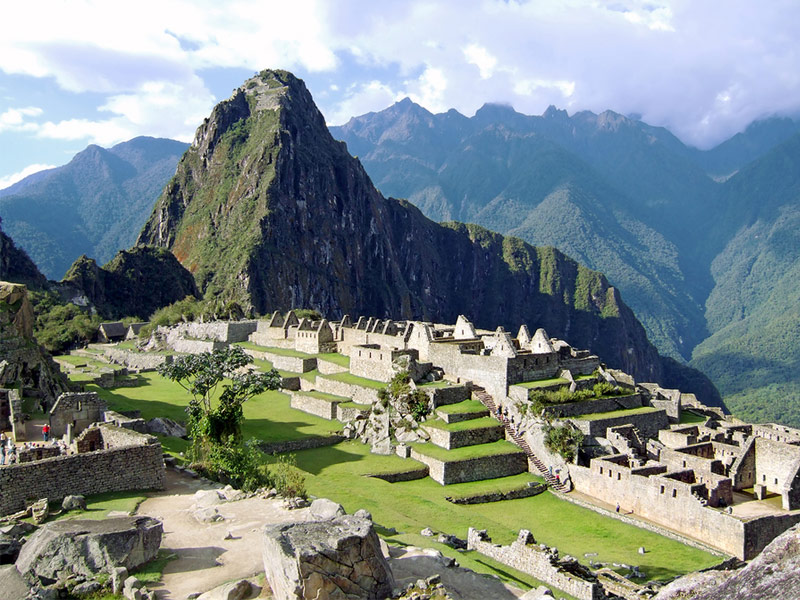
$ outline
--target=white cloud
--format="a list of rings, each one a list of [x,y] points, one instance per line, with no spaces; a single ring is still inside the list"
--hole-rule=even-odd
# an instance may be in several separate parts
[[[42,114],[42,109],[37,107],[26,107],[22,108],[10,108],[0,114],[0,133],[6,130],[13,130],[18,131],[33,130],[37,127],[34,123],[26,122],[26,117],[36,117]]]
[[[18,172],[7,175],[0,178],[0,190],[9,187],[28,176],[43,170],[54,168],[56,165],[36,164],[32,164]]]
[[[491,77],[498,60],[483,47],[476,44],[471,44],[462,50],[468,63],[472,64],[478,67],[481,79],[487,79]]]
[[[142,0],[135,5],[97,0],[8,2],[0,24],[0,71],[53,79],[64,91],[102,93],[106,99],[96,102],[110,118],[48,122],[47,135],[78,135],[82,126],[93,139],[118,136],[124,132],[187,137],[214,103],[198,76],[203,69],[236,67],[256,71],[269,66],[299,71],[308,79],[327,74],[318,89],[329,91],[327,113],[331,122],[342,121],[362,110],[378,110],[406,94],[433,112],[453,107],[469,115],[487,101],[509,102],[521,111],[537,115],[551,103],[574,110],[636,112],[654,124],[668,126],[687,141],[707,144],[732,134],[755,118],[775,112],[800,111],[800,60],[795,23],[800,22],[800,5],[794,0],[778,0],[757,5],[747,0],[730,0],[722,9],[715,3],[686,0],[565,0],[557,2],[422,0],[388,3],[365,0],[296,0],[290,3],[279,0]],[[36,115],[25,115],[16,126],[34,130]],[[101,122],[112,128],[106,136],[99,132]]]

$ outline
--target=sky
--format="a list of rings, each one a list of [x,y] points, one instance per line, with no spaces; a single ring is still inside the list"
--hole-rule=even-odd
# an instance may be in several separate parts
[[[434,113],[454,108],[469,117],[486,102],[506,103],[525,114],[541,114],[551,104],[568,112],[613,110],[667,128],[687,144],[703,148],[713,147],[761,117],[800,114],[800,3],[795,0],[528,0],[280,0],[114,0],[31,0],[4,3],[0,31],[0,189],[40,169],[63,164],[91,143],[107,147],[142,134],[191,141],[195,130],[217,102],[225,99],[247,78],[264,68],[284,68],[303,78],[330,125],[342,124],[353,116],[383,109],[407,96]]]

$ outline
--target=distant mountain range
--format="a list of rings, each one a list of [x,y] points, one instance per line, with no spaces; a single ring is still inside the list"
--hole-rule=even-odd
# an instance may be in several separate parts
[[[435,220],[457,219],[476,223],[537,245],[550,244],[608,276],[630,304],[660,351],[708,372],[733,409],[752,418],[771,418],[800,424],[799,330],[797,317],[800,246],[795,233],[800,201],[797,178],[800,174],[800,123],[784,117],[755,122],[748,129],[707,152],[688,147],[666,130],[612,112],[568,114],[551,107],[541,116],[527,116],[501,105],[485,105],[470,119],[453,110],[435,115],[406,99],[381,112],[365,114],[331,130],[360,160],[384,194],[408,198]]]
[[[469,119],[453,110],[435,115],[406,99],[385,110],[357,117],[330,132],[344,140],[385,195],[408,198],[433,220],[473,222],[540,246],[553,246],[608,277],[634,309],[656,347],[679,362],[662,361],[662,373],[674,375],[673,386],[688,375],[680,363],[687,361],[709,373],[735,409],[753,419],[769,418],[800,423],[798,371],[797,258],[794,221],[798,209],[797,168],[800,125],[790,118],[773,118],[753,123],[748,129],[707,152],[688,147],[666,130],[612,112],[568,114],[551,107],[541,117],[523,115],[506,106],[487,104]],[[92,145],[64,166],[33,175],[0,192],[0,216],[7,231],[51,279],[61,277],[78,255],[87,254],[103,262],[133,242],[188,145],[168,140],[137,138],[108,150]],[[227,170],[211,169],[199,156],[187,157],[159,204],[162,218],[153,215],[142,239],[170,247],[193,273],[202,291],[223,294],[238,286],[268,288],[269,282],[258,282],[251,260],[255,247],[265,248],[258,224],[271,213],[265,205],[276,201],[272,171],[288,125],[269,124],[274,145],[260,146],[259,182],[235,175],[236,160],[226,156]],[[254,305],[313,301],[330,310],[350,293],[299,282],[296,271],[286,268],[295,298],[247,296]],[[249,154],[252,134],[244,107],[203,130],[217,143],[224,138],[231,153]],[[205,199],[206,212],[183,214],[194,193],[191,186],[201,171],[215,197]],[[309,165],[301,165],[292,184],[279,177],[285,196],[307,195]],[[174,223],[195,219],[201,231],[213,224],[205,237],[179,236]],[[222,212],[221,198],[242,193],[243,211]],[[235,240],[235,252],[224,257],[229,269],[221,269],[209,257]],[[318,207],[314,221],[321,235],[329,233],[325,220],[340,218]],[[488,232],[452,224],[450,230],[467,232],[472,241],[493,239]],[[352,183],[340,182],[319,192],[339,198]],[[328,164],[338,179],[351,172],[338,160]],[[387,295],[376,308],[383,310],[401,298]],[[313,150],[329,157],[335,148],[325,143]],[[503,253],[510,242],[493,242]],[[589,302],[604,303],[590,294]]]
[[[167,180],[173,174],[178,160],[189,145],[174,140],[139,137],[107,149],[92,145],[78,154],[66,165],[34,174],[0,192],[0,213],[5,231],[20,247],[24,248],[45,275],[51,279],[60,279],[77,257],[85,253],[105,264],[120,250],[131,246]]]

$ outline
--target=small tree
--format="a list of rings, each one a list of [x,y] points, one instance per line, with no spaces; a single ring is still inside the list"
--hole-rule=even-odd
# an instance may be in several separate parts
[[[412,389],[410,384],[411,379],[407,371],[401,371],[393,377],[388,386],[378,391],[378,397],[384,405],[392,404],[400,413],[411,414],[417,421],[426,416],[430,413],[429,400],[427,394],[418,389]]]
[[[275,368],[266,373],[257,373],[250,370],[243,373],[242,368],[251,363],[253,359],[237,346],[231,346],[225,349],[180,357],[171,363],[162,365],[158,370],[161,375],[178,383],[193,396],[186,409],[188,416],[187,430],[193,441],[193,451],[195,455],[202,447],[212,444],[222,444],[241,441],[242,404],[250,398],[266,390],[280,389],[282,379]],[[220,384],[222,389],[215,401]]]
[[[568,425],[556,426],[546,423],[543,429],[544,433],[544,445],[550,451],[558,454],[568,462],[573,462],[584,437],[581,431]]]

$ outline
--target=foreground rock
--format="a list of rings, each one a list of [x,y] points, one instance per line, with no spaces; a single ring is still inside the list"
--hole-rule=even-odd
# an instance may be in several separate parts
[[[181,438],[185,437],[187,434],[185,427],[172,419],[160,417],[156,417],[148,421],[146,425],[147,429],[147,433],[156,434]]]
[[[29,586],[18,572],[13,565],[0,566],[0,596],[5,600],[23,600],[28,597]]]
[[[704,573],[694,573],[676,580],[662,590],[653,600],[797,600],[800,596],[800,526],[795,526],[778,537],[765,548],[762,553],[741,570],[735,571],[712,571]]]
[[[98,521],[86,520],[67,520],[48,523],[32,534],[23,547],[16,562],[16,569],[32,583],[39,582],[46,585],[73,574],[87,579],[101,572],[109,572],[116,567],[124,567],[130,570],[143,564],[155,557],[160,546],[163,532],[161,522],[153,518],[139,516],[112,518]]]
[[[370,520],[353,516],[341,516],[328,521],[272,525],[265,527],[263,535],[263,556],[265,571],[276,600],[320,600],[357,599],[375,600],[391,596],[394,581],[389,567],[381,552],[379,540]]]

